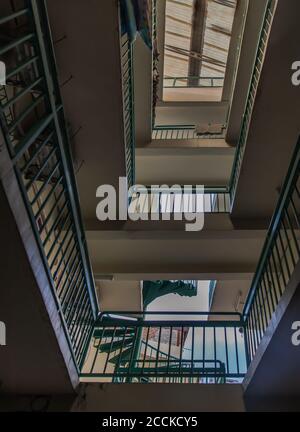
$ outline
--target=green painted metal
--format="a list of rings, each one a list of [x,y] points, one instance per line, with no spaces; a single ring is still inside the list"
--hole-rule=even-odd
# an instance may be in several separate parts
[[[0,25],[6,24],[7,23],[28,13],[29,11],[28,7],[23,9],[20,9],[20,10],[16,12],[12,12],[12,13],[6,16],[2,17],[0,17]]]
[[[102,313],[96,323],[92,338],[93,346],[89,351],[82,369],[81,378],[92,378],[116,382],[155,382],[164,383],[169,382],[194,383],[209,382],[218,383],[233,380],[237,381],[241,380],[246,372],[246,360],[247,356],[244,338],[244,322],[242,317],[239,313],[181,312],[123,312]]]
[[[155,140],[163,139],[164,140],[183,140],[206,139],[225,139],[225,126],[224,124],[221,133],[197,133],[195,129],[195,125],[157,125],[153,127],[152,134],[152,139]]]
[[[211,280],[209,284],[209,308],[211,308],[213,301],[214,296],[217,283],[217,281],[215,280]]]
[[[122,80],[123,96],[122,94],[123,106],[124,129],[125,151],[125,158],[126,174],[129,188],[135,184],[135,124],[134,101],[134,79],[133,56],[133,45],[129,40],[127,34],[125,34],[121,37],[120,44],[121,60]]]
[[[185,281],[181,280],[175,281],[158,280],[156,281],[143,281],[143,307],[146,311],[147,306],[151,303],[156,299],[163,296],[170,294],[177,294],[181,296],[193,297],[197,295],[197,281]]]
[[[187,77],[164,77],[164,88],[221,88],[224,86],[224,77],[194,76],[189,76]]]
[[[66,336],[78,373],[85,354],[86,346],[89,342],[94,322],[98,314],[98,308],[81,215],[67,129],[57,77],[54,53],[48,21],[46,5],[44,1],[24,0],[22,9],[14,11],[10,15],[0,19],[0,25],[7,24],[18,25],[21,18],[25,32],[22,37],[0,44],[0,54],[9,53],[7,85],[0,87],[0,119],[1,127],[23,199],[41,255],[61,320],[61,324]]]
[[[169,214],[171,219],[180,209],[183,210],[191,209],[191,206],[196,210],[205,214],[210,213],[229,213],[231,208],[229,188],[223,187],[206,187],[203,192],[199,192],[196,187],[176,189],[177,188],[166,188],[160,187],[156,188],[150,187],[145,188],[136,188],[131,194],[129,202],[129,212],[136,213],[139,208],[139,212],[146,213],[157,213],[159,217],[163,214]],[[194,203],[188,204],[188,201],[194,199]],[[198,194],[199,202],[198,205],[196,198]],[[184,197],[183,191],[187,195]]]
[[[81,218],[76,185],[69,148],[69,142],[57,77],[53,48],[44,1],[24,1],[25,8],[0,19],[0,25],[28,17],[28,34],[0,46],[0,55],[7,53],[14,54],[18,61],[7,71],[8,87],[0,87],[1,117],[1,126],[32,226],[56,300],[62,323],[78,369],[83,368],[82,376],[97,377],[120,380],[147,382],[180,380],[176,382],[198,382],[204,378],[220,380],[220,374],[215,365],[223,365],[221,380],[242,378],[245,372],[238,364],[242,349],[248,365],[253,358],[299,260],[300,248],[298,239],[300,202],[299,165],[299,141],[269,231],[242,317],[236,314],[235,321],[226,320],[234,314],[212,314],[223,320],[183,320],[181,316],[189,313],[172,312],[173,317],[177,315],[182,319],[158,320],[146,320],[144,315],[121,312],[123,319],[114,320],[102,314],[94,325],[98,310],[93,281]],[[240,169],[260,74],[275,2],[270,0],[267,6],[265,19],[260,40],[246,107],[242,130],[230,186],[231,199],[233,199]],[[129,183],[134,183],[134,132],[132,46],[121,40],[124,119],[126,142],[126,166]],[[191,360],[183,358],[184,346],[182,331],[178,357],[173,357],[170,348],[174,329],[187,329],[192,333]],[[224,210],[229,211],[228,188],[207,188],[204,193],[208,196],[210,212],[220,212],[220,199],[224,199]],[[99,352],[106,355],[104,372],[100,373],[93,371],[83,372],[91,341],[97,342],[93,367],[97,364]],[[224,358],[221,362],[217,357],[216,333],[223,330]],[[167,352],[160,350],[164,328],[168,328],[169,343]],[[155,328],[158,335],[158,348],[149,343],[149,334]],[[235,342],[231,348],[228,343],[228,336],[232,328]],[[241,330],[244,337],[244,344],[242,348],[236,344]],[[189,131],[191,126],[187,125],[171,129]],[[233,354],[235,358],[236,370],[230,371]],[[209,331],[213,335],[211,345],[207,347]],[[200,342],[202,357],[195,357]],[[197,331],[202,330],[202,339],[197,341]],[[151,359],[145,358],[149,346],[151,350]],[[138,317],[137,321],[128,321],[128,317]],[[17,106],[22,106],[22,111],[16,115]],[[213,359],[208,357],[208,352],[215,354]],[[113,372],[108,371],[112,364],[115,368]],[[160,191],[160,205],[164,194]],[[37,118],[33,125],[32,117]]]
[[[294,270],[300,258],[300,241],[299,237],[300,221],[300,181],[299,177],[300,169],[300,139],[299,137],[291,162],[268,232],[262,252],[243,312],[247,330],[248,350],[250,356],[250,360],[253,359],[260,343],[266,332],[288,284],[291,279]]]

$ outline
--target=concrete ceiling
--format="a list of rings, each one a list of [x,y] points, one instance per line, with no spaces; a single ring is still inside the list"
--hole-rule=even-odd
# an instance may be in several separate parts
[[[214,280],[229,279],[237,279],[237,273],[239,279],[250,278],[256,267],[265,237],[265,230],[221,230],[204,231],[196,233],[189,233],[182,231],[143,230],[143,224],[136,223],[132,230],[107,230],[103,231],[87,230],[87,240],[94,273],[108,275],[122,274],[135,280],[138,274],[141,281],[144,277],[140,275],[181,274],[185,275],[184,279]]]
[[[300,107],[299,87],[293,87],[291,80],[291,65],[299,56],[299,25],[298,18],[300,11],[300,3],[296,0],[285,1],[279,0],[271,32],[251,122],[250,129],[245,151],[233,209],[233,218],[271,217],[278,199],[278,190],[282,185],[288,170],[292,154],[298,139],[300,131],[299,115]]]
[[[73,150],[81,205],[84,217],[90,217],[95,214],[96,202],[96,188],[102,184],[117,184],[119,176],[125,176],[125,153],[123,139],[123,114],[121,101],[122,97],[118,3],[113,1],[86,0],[83,5],[82,0],[52,0],[47,2],[51,28],[53,36],[62,95],[67,117],[71,126],[72,134],[76,135],[71,142]]]

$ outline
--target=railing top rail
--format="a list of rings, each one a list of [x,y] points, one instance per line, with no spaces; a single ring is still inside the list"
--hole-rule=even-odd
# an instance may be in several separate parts
[[[204,87],[208,88],[215,87],[222,87],[224,82],[225,77],[207,76],[179,76],[177,77],[164,77],[164,88],[197,88]]]
[[[200,76],[194,75],[196,76],[174,76],[176,77],[166,76],[165,75],[164,80],[171,80],[178,79],[176,80],[183,79],[215,79],[224,80],[224,76],[220,77],[212,76]]]
[[[195,125],[157,125],[152,128],[155,130],[166,130],[170,129],[174,130],[181,129],[195,129]]]
[[[160,186],[156,188],[151,186],[146,186],[142,188],[135,187],[134,193],[138,193],[142,194],[149,193],[157,194],[155,193],[166,194],[182,194],[182,192],[194,194],[198,193],[210,194],[225,193],[229,193],[229,188],[225,186],[217,186],[213,187],[205,186],[203,190],[199,187],[193,186],[189,188],[185,186],[180,186],[180,189],[176,188],[166,187],[160,187]]]
[[[149,311],[151,312],[145,311],[106,311],[100,313],[96,321],[95,326],[109,325],[116,326],[125,324],[129,326],[149,326],[153,325],[162,326],[174,326],[185,327],[197,325],[216,326],[220,326],[229,325],[227,326],[243,325],[243,315],[237,312],[198,312],[176,311],[172,312],[168,311]],[[214,317],[219,318],[216,320],[207,320],[207,317]],[[170,319],[161,319],[161,317],[173,317]],[[153,317],[155,318],[154,320],[150,319]],[[220,320],[221,317],[225,319]]]
[[[188,130],[193,130],[197,127],[196,126],[195,124],[187,124],[185,125],[155,125],[153,128],[153,130],[183,130],[181,129]],[[222,129],[225,129],[226,125],[225,124],[221,124]],[[217,135],[218,133],[214,132],[211,134]],[[211,132],[206,132],[202,134],[208,134]],[[223,131],[219,133],[222,134]]]
[[[104,311],[99,314],[98,319],[100,315],[114,314],[117,315],[121,314],[134,315],[140,314],[147,315],[193,315],[202,316],[213,315],[234,316],[240,317],[243,315],[238,312],[231,312],[225,311],[227,312],[218,311],[214,312],[210,311]]]

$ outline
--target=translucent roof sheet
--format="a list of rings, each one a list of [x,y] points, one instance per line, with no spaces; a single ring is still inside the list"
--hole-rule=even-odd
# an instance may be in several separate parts
[[[166,5],[166,18],[165,41],[165,66],[164,76],[187,76],[188,72],[188,65],[189,59],[186,55],[182,55],[176,51],[176,47],[186,51],[190,51],[191,35],[192,29],[193,7],[194,0],[167,0]]]
[[[201,59],[200,76],[224,76],[226,68],[229,47],[233,22],[236,8],[236,0],[201,0],[206,2],[206,9],[203,33],[203,46],[201,52],[191,52],[191,43],[194,6],[196,0],[166,0],[165,53],[164,77],[188,77],[190,57]]]

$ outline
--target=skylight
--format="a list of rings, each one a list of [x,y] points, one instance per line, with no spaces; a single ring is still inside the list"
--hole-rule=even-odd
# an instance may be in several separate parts
[[[224,82],[233,23],[236,9],[236,0],[166,0],[166,16],[164,62],[164,88],[176,88],[215,88],[222,89],[217,93],[221,95]]]

